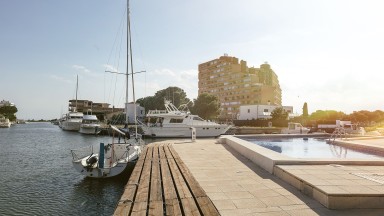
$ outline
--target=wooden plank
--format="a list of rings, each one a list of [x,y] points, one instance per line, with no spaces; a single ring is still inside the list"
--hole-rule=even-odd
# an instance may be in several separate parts
[[[140,176],[141,176],[142,168],[143,168],[143,164],[145,160],[148,150],[148,146],[146,146],[143,151],[139,157],[138,161],[136,162],[135,167],[132,172],[127,184],[138,184]]]
[[[146,202],[135,202],[133,208],[131,215],[138,216],[146,216],[148,203]]]
[[[171,146],[172,145],[168,145],[164,147],[164,149],[166,156],[167,159],[174,159],[172,154],[170,150]]]
[[[182,207],[183,205],[184,214],[187,215],[197,216],[201,215],[198,208],[197,207],[195,202],[193,198],[191,197],[187,197],[189,198],[185,198],[181,199]]]
[[[166,145],[166,144],[163,143],[159,148],[159,160],[166,159],[166,155],[164,149]]]
[[[165,211],[166,215],[182,215],[182,214],[178,198],[176,193],[175,186],[173,183],[172,178],[168,164],[168,160],[165,157],[160,159],[160,165],[162,172],[163,191],[164,195],[165,203]],[[164,149],[164,145],[162,149],[165,154]]]
[[[216,208],[205,192],[191,173],[185,164],[180,158],[175,150],[171,147],[170,146],[170,151],[175,158],[175,160],[184,178],[190,189],[193,196],[196,200],[198,204],[198,206],[203,214],[204,215],[219,215],[219,214]]]
[[[149,201],[151,202],[154,201],[163,201],[162,196],[161,178],[160,174],[159,157],[159,148],[161,148],[161,146],[160,145],[156,145],[153,149],[152,165],[151,176],[150,184],[151,184]]]
[[[138,185],[138,189],[137,194],[135,200],[135,202],[146,202],[148,201],[148,197],[150,181],[150,176],[151,164],[152,156],[153,146],[149,146],[147,156],[144,162],[144,165],[141,177]]]
[[[183,212],[186,214],[199,215],[195,212],[199,212],[198,208],[188,187],[186,182],[184,180],[174,160],[168,160],[170,166],[170,170],[174,181],[176,190],[179,196],[180,201],[182,205]]]
[[[168,160],[169,165],[171,174],[174,181],[175,187],[179,196],[180,199],[193,197],[189,190],[186,183],[183,178],[174,160]]]
[[[125,189],[121,198],[120,199],[116,209],[115,210],[114,215],[128,215],[130,211],[134,201],[134,196],[137,189],[137,185],[128,185]]]
[[[220,215],[218,211],[212,202],[209,198],[210,197],[204,196],[206,197],[200,197],[196,198],[197,201],[199,205],[199,207],[203,215],[216,216]]]
[[[177,158],[176,160],[180,170],[189,186],[192,191],[193,195],[196,197],[202,197],[207,196],[205,192],[202,188],[197,181],[190,172],[189,170],[180,158]]]
[[[179,216],[183,215],[181,210],[180,207],[180,203],[178,199],[166,199],[165,202],[165,215],[170,216]]]
[[[145,156],[146,158],[147,148],[145,147],[141,155],[135,165],[135,167],[131,174],[131,175],[123,193],[115,210],[114,215],[129,215],[134,201],[134,197],[138,188],[138,183],[140,178],[144,160]]]
[[[127,204],[123,204],[119,203],[115,210],[113,215],[116,216],[126,216],[130,215],[130,211],[132,204],[132,203]]]
[[[149,204],[148,215],[151,216],[162,216],[164,215],[163,206],[163,202],[161,201],[151,201]]]

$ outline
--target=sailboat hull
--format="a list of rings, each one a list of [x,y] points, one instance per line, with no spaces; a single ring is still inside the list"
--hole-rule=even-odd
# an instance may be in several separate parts
[[[72,150],[72,154],[73,158],[72,163],[75,169],[80,173],[87,177],[94,178],[108,178],[113,177],[119,175],[124,172],[124,171],[130,163],[135,163],[139,156],[143,147],[143,143],[134,143],[138,145],[131,145],[134,140],[127,140],[132,141],[131,143],[117,144],[109,144],[102,148],[104,156],[100,156],[99,152],[95,152],[92,146],[82,148],[76,150]],[[90,151],[84,156],[78,159],[78,154],[81,154],[88,150]],[[103,160],[101,164],[99,160]]]
[[[125,162],[117,163],[115,166],[107,168],[97,168],[99,167],[93,168],[88,168],[82,165],[81,161],[73,161],[73,165],[75,169],[85,176],[87,177],[94,178],[108,178],[116,176],[122,173],[126,168],[129,162]]]

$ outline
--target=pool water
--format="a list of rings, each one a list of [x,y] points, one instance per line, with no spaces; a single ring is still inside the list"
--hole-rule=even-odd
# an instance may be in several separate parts
[[[360,152],[340,146],[331,144],[327,144],[325,138],[254,138],[247,138],[241,137],[241,139],[245,140],[263,147],[293,158],[334,158],[357,159],[383,159],[384,157],[364,152]]]

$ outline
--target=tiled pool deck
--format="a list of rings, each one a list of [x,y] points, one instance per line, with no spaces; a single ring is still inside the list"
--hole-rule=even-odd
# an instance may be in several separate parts
[[[360,162],[365,166],[355,161],[351,165],[346,161],[338,163],[327,160],[313,161],[308,162],[295,159],[292,166],[286,156],[279,157],[271,152],[262,152],[263,150],[240,144],[237,146],[230,141],[230,136],[219,139],[198,139],[194,142],[184,141],[173,141],[173,146],[193,175],[213,202],[221,215],[346,215],[362,215],[366,216],[373,215],[384,215],[384,184],[372,180],[380,179],[380,175],[368,175],[371,174],[384,174],[384,161],[371,163],[364,161]],[[384,139],[372,141],[381,148],[381,142],[384,147]],[[370,144],[371,140],[358,141],[360,142]]]

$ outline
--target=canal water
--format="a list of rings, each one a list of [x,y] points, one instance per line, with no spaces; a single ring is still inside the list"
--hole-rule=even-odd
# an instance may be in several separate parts
[[[70,150],[84,146],[97,145],[101,142],[107,143],[112,138],[104,136],[91,136],[73,132],[62,131],[59,127],[48,123],[30,123],[26,124],[15,125],[10,128],[0,128],[0,215],[112,215],[117,203],[120,198],[133,167],[121,176],[111,179],[89,179],[76,172],[71,162],[72,157]]]

